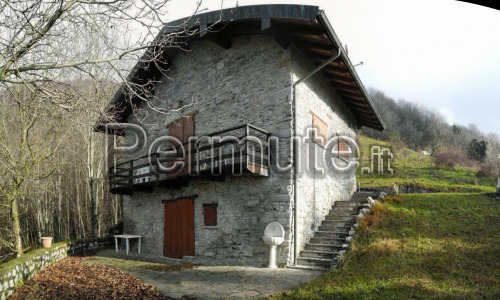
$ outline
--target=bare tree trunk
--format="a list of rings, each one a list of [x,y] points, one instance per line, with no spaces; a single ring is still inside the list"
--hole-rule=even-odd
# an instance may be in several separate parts
[[[18,199],[14,197],[14,198],[11,202],[11,217],[13,221],[13,230],[15,238],[15,246],[16,256],[19,257],[23,255],[24,254],[23,250],[21,234],[21,230],[19,214]]]
[[[94,177],[90,177],[90,181],[89,181],[91,192],[91,213],[92,211],[91,220],[91,226],[92,224],[91,231],[91,237],[96,237],[97,222],[97,218],[96,209],[97,209],[96,204],[96,191],[95,182],[93,178]]]

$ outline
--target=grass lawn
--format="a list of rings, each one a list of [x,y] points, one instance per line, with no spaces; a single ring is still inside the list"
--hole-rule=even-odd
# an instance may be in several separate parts
[[[393,183],[408,185],[412,185],[434,190],[440,192],[496,192],[496,178],[482,177],[476,176],[477,170],[458,166],[453,169],[440,168],[436,168],[434,162],[434,158],[430,156],[426,156],[406,148],[395,149],[398,148],[388,142],[381,141],[364,136],[359,136],[361,159],[361,167],[369,166],[370,154],[371,146],[389,147],[395,156],[392,162],[392,167],[394,170],[394,175],[386,174],[360,174],[360,167],[357,176],[362,187],[388,187]]]
[[[404,195],[402,203],[388,202],[377,204],[369,215],[365,216],[350,250],[339,267],[295,290],[272,297],[276,299],[406,299],[414,298],[421,299],[436,298],[443,299],[500,299],[500,202],[479,194],[434,194]]]

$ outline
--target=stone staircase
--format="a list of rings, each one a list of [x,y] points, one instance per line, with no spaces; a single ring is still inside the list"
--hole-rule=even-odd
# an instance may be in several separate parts
[[[357,216],[361,209],[365,208],[368,203],[367,200],[368,197],[374,197],[374,192],[356,192],[349,201],[336,201],[329,213],[322,222],[318,229],[308,243],[305,244],[305,248],[298,254],[298,268],[323,269],[332,268],[336,266],[340,257],[339,252],[347,249],[350,241],[348,238],[354,224],[356,224]]]

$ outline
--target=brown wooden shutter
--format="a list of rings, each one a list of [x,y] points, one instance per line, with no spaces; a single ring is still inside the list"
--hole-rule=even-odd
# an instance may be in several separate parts
[[[203,205],[204,217],[204,225],[207,226],[217,226],[217,204],[205,204]]]
[[[345,141],[340,135],[338,138],[338,145],[339,157],[340,157],[347,160],[349,157],[348,150],[349,152],[349,147],[347,141]]]
[[[183,118],[183,142],[188,142],[189,138],[193,136],[194,136],[194,115],[190,115],[192,116],[187,116]]]
[[[168,125],[169,131],[169,135],[176,138],[183,144],[188,142],[190,137],[194,136],[194,115],[190,115],[177,120],[173,122]],[[167,174],[167,178],[171,177],[175,177],[188,174],[190,165],[188,163],[192,156],[187,154],[192,149],[191,145],[184,145],[184,149],[187,153],[186,152],[186,157],[184,161],[185,163],[185,168],[174,174],[168,175]],[[181,149],[178,149],[180,154]]]
[[[328,125],[317,116],[313,113],[312,114],[313,118],[312,123],[313,128],[317,129],[316,130],[315,140],[320,143],[320,144],[325,145],[327,141],[327,135]]]

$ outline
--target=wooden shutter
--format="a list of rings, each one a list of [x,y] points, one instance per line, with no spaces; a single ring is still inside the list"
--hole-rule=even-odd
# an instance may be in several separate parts
[[[321,145],[325,145],[327,141],[327,135],[328,125],[316,115],[312,113],[313,120],[312,121],[312,125],[316,130],[316,134],[314,137],[315,141],[320,143]]]
[[[207,226],[217,226],[217,204],[205,204],[203,205],[204,217],[204,225]]]
[[[349,152],[349,147],[347,141],[342,138],[340,135],[338,138],[338,145],[339,157],[340,157],[347,160],[349,157],[348,150]]]
[[[177,120],[171,123],[167,126],[169,129],[169,136],[177,138],[182,144],[187,143],[190,137],[194,136],[194,115],[190,115]],[[181,170],[179,172],[175,172],[175,174],[168,174],[167,178],[175,177],[188,174],[189,172],[189,166],[188,162],[192,156],[186,153],[185,163],[185,167]],[[192,147],[191,145],[184,145],[184,150],[188,152],[191,151]],[[178,149],[179,154],[183,149]],[[170,163],[168,165],[170,166],[174,163]]]
[[[187,143],[189,140],[189,138],[194,136],[194,115],[190,115],[192,116],[187,116],[183,118],[183,143]],[[186,162],[186,167],[181,171],[181,175],[189,174],[190,173],[190,169],[188,168],[192,167],[192,163],[188,163],[191,162],[193,157],[193,155],[187,154],[192,151],[193,148],[191,144],[186,144],[185,147],[186,155],[185,164]]]

